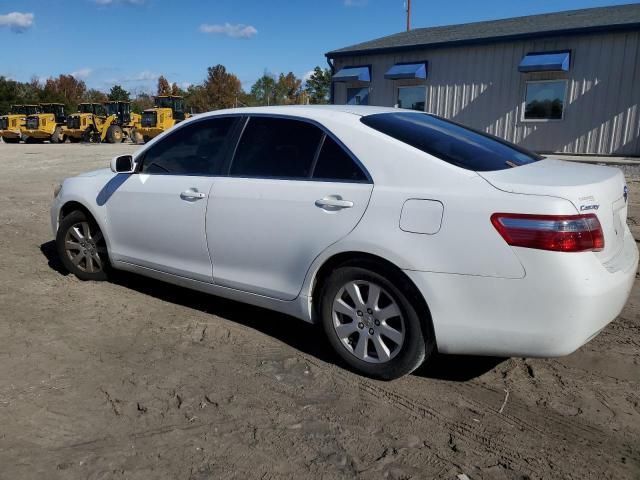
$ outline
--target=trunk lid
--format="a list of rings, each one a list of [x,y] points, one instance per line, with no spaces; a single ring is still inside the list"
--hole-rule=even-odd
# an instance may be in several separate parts
[[[627,211],[627,189],[624,175],[620,169],[596,165],[590,165],[551,159],[544,160],[505,170],[477,173],[497,189],[507,192],[520,194],[553,196],[568,200],[575,206],[577,213],[584,214],[592,213],[597,216],[604,232],[605,248],[601,251],[595,253],[602,262],[606,263],[622,251],[626,227]]]

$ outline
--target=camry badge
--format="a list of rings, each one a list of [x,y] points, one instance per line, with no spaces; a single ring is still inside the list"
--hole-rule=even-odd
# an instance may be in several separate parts
[[[599,205],[597,204],[594,204],[590,205],[581,205],[580,207],[580,211],[597,210],[599,209]]]

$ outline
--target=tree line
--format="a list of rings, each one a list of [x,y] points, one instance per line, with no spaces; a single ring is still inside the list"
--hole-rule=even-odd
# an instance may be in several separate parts
[[[254,83],[248,92],[243,90],[241,82],[237,76],[230,72],[221,64],[207,68],[207,75],[202,83],[182,89],[176,83],[172,83],[164,76],[159,76],[156,95],[180,95],[184,97],[187,107],[194,113],[227,108],[246,106],[301,104],[322,104],[328,102],[331,79],[330,70],[316,67],[306,81],[289,72],[277,75],[266,73]],[[70,75],[62,74],[56,77],[49,78],[44,82],[34,77],[30,82],[19,82],[0,75],[0,114],[8,113],[12,104],[63,103],[68,112],[76,112],[78,104],[85,102],[101,103],[107,101],[130,101],[134,112],[140,112],[153,106],[153,96],[147,93],[130,93],[121,85],[113,85],[108,92],[87,87],[85,82]]]

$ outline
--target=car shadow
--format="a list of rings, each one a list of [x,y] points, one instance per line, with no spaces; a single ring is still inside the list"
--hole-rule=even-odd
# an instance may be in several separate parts
[[[331,349],[320,327],[280,313],[177,286],[129,272],[113,271],[110,276],[110,282],[152,297],[202,311],[250,328],[276,339],[298,350],[325,362],[336,364],[345,368],[347,367]],[[493,369],[505,359],[501,358],[445,355],[435,354],[428,363],[415,371],[414,375],[425,378],[463,382],[477,377]],[[40,245],[40,250],[47,260],[50,268],[62,275],[69,275],[58,258],[54,240]]]
[[[508,358],[498,357],[489,357],[465,355],[446,355],[435,353],[426,363],[413,372],[413,375],[425,378],[459,382],[467,382],[483,375],[494,369],[500,364],[509,359]]]
[[[55,271],[61,275],[66,276],[70,274],[65,268],[60,259],[57,253],[55,241],[50,241],[40,245],[40,252],[44,255],[48,262],[48,266]]]

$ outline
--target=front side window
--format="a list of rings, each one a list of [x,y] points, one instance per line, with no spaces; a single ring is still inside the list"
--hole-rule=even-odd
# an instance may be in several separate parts
[[[367,177],[361,168],[341,146],[327,134],[321,148],[313,174],[313,179],[326,180],[332,180],[356,182],[367,182]]]
[[[242,135],[229,174],[233,176],[254,177],[289,178],[306,178],[310,176],[316,152],[323,133],[318,127],[309,123],[291,119],[270,117],[251,117]]]
[[[395,112],[369,115],[361,118],[361,122],[370,127],[449,163],[468,170],[479,171],[490,171],[506,169],[538,161],[542,157],[491,135],[468,128],[456,123],[432,115],[412,112]]]
[[[347,88],[347,105],[368,105],[369,103],[368,99],[369,95],[369,90],[368,86],[363,88]]]
[[[221,174],[227,150],[228,140],[237,119],[233,117],[224,117],[197,121],[178,129],[150,148],[144,155],[140,173],[172,175],[197,175],[204,176]]]
[[[426,97],[426,88],[423,86],[412,86],[408,87],[398,87],[398,99],[397,103],[399,108],[416,110],[421,111],[425,111]]]
[[[564,104],[567,85],[567,81],[561,80],[559,81],[534,81],[526,83],[525,103],[524,114],[524,120],[559,120],[563,118]]]

